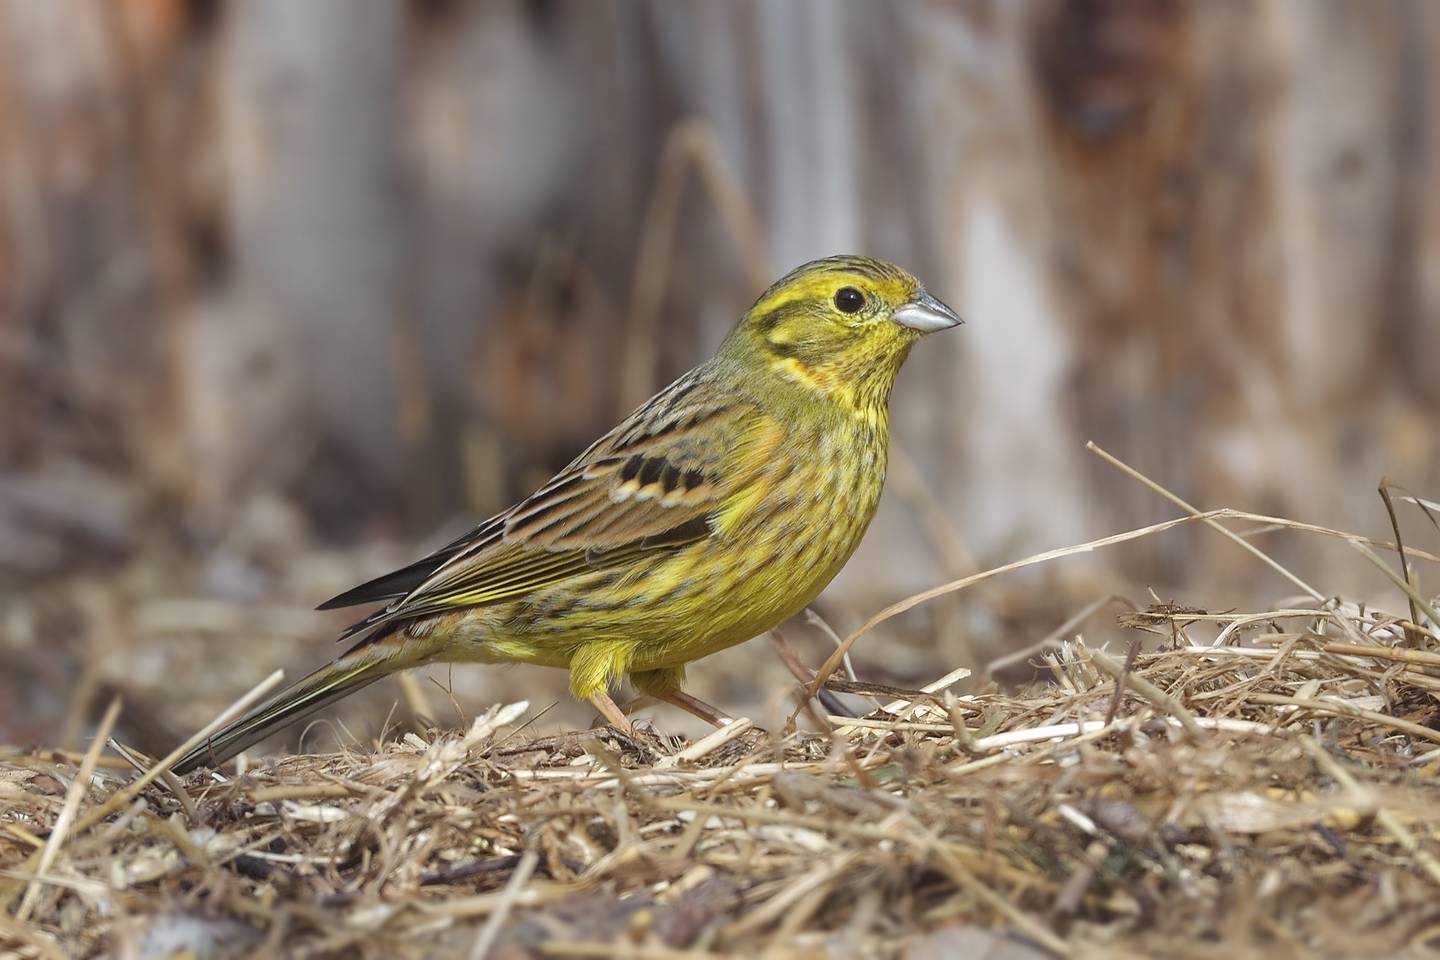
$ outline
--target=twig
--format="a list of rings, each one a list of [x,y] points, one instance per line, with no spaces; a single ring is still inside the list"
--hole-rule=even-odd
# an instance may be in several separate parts
[[[728,932],[732,937],[759,930],[777,919],[790,908],[809,894],[835,882],[853,863],[854,857],[850,853],[841,855],[817,864],[806,874],[800,877],[771,899],[747,913],[730,926]]]
[[[1203,732],[1194,715],[1172,696],[1142,677],[1118,663],[1101,650],[1094,649],[1089,652],[1093,664],[1117,682],[1117,689],[1128,687],[1155,705],[1167,711],[1176,718],[1184,729],[1193,736],[1199,737]]]
[[[1339,700],[1323,700],[1256,693],[1246,699],[1251,703],[1294,706],[1302,709],[1359,719],[1398,730],[1412,736],[1440,743],[1440,731],[1386,714],[1361,708]]]
[[[1440,556],[1414,547],[1400,547],[1394,543],[1361,536],[1325,526],[1239,510],[1233,509],[1227,512],[1230,519],[1247,520],[1265,525],[1264,530],[1286,529],[1316,534],[1334,539],[1349,540],[1358,540],[1368,545],[1392,552],[1403,552],[1410,560],[1424,560],[1428,562],[1440,562]],[[1240,536],[1248,536],[1261,531],[1244,531]]]
[[[430,721],[436,720],[436,716],[421,683],[411,671],[402,671],[396,676],[408,708],[412,716]]]
[[[777,626],[769,630],[772,646],[783,663],[803,688],[815,676],[802,662],[781,629]],[[835,694],[827,690],[823,690],[817,695],[825,709],[832,713],[847,714],[851,712]]]
[[[191,749],[204,741],[232,718],[238,715],[263,696],[283,679],[283,670],[276,670],[263,681],[229,706],[213,720],[190,738],[177,747],[139,779],[112,795],[107,801],[77,823],[75,833],[83,832],[125,806],[137,795]]]
[[[1417,587],[1416,581],[1412,578],[1405,552],[1400,527],[1389,490],[1391,483],[1388,478],[1382,478],[1378,487],[1378,491],[1387,512],[1393,531],[1403,578],[1412,588]],[[1412,623],[1420,623],[1419,608],[1414,597],[1407,594]],[[1422,633],[1407,629],[1406,634],[1412,646],[1419,646],[1422,642]]]
[[[947,691],[944,700],[945,710],[949,717],[956,743],[967,754],[974,756],[982,753],[972,733],[967,726],[962,712],[953,694]]]
[[[934,598],[962,590],[981,582],[1009,572],[1145,537],[1199,520],[1203,521],[1215,517],[1229,515],[1229,511],[1221,510],[1196,516],[1180,518],[1134,529],[1072,546],[1050,550],[920,592],[887,607],[873,615],[847,637],[841,645],[824,663],[807,689],[808,695],[812,697],[837,668],[846,654],[859,638],[880,624]]]
[[[26,957],[27,953],[22,950],[11,950],[15,944],[26,944],[35,949],[35,956],[40,956],[50,960],[66,960],[65,956],[50,937],[29,924],[21,922],[0,912],[0,944],[8,947],[4,957]]]
[[[733,960],[734,953],[719,953],[626,943],[614,943],[553,939],[539,945],[538,950],[542,955],[562,957],[610,958],[618,960]]]
[[[682,762],[691,762],[700,759],[736,738],[752,729],[754,725],[750,718],[740,717],[725,726],[721,727],[672,756],[664,757],[654,765],[658,770],[674,766]]]
[[[195,824],[199,819],[198,809],[181,782],[172,772],[167,770],[162,773],[161,779],[180,803],[188,822]],[[109,742],[110,746],[126,760],[137,773],[144,774],[147,769],[146,765],[150,760],[111,738]]]
[[[96,735],[67,791],[64,803],[44,847],[36,854],[35,876],[31,879],[15,915],[22,924],[27,921],[33,909],[45,876],[53,865],[61,847],[67,838],[83,798],[90,789],[90,779],[95,768],[95,763],[108,738],[121,709],[121,700],[117,695],[110,702],[100,722]]]
[[[304,784],[286,784],[256,789],[246,793],[246,799],[253,804],[287,800],[310,799],[341,798],[355,796],[358,792],[356,788],[346,784],[330,782]]]
[[[804,612],[806,622],[820,630],[837,648],[843,643],[842,639],[825,619],[812,608],[807,608]],[[843,664],[847,677],[853,681],[859,679],[847,652],[843,660]]]
[[[1432,667],[1440,667],[1440,654],[1425,650],[1379,646],[1372,646],[1333,642],[1319,644],[1318,649],[1326,653],[1347,656],[1367,657],[1408,664],[1415,664]]]
[[[1389,811],[1375,802],[1369,791],[1365,789],[1310,735],[1301,735],[1300,741],[1322,769],[1364,805],[1375,807],[1375,821],[1385,830],[1413,857],[1433,882],[1440,886],[1440,864]]]
[[[481,960],[488,956],[506,919],[517,903],[520,894],[539,862],[538,848],[533,844],[527,847],[514,871],[508,880],[494,909],[490,914],[471,948],[469,960]]]
[[[1380,570],[1402,590],[1410,601],[1413,609],[1417,606],[1426,614],[1432,624],[1436,624],[1436,629],[1440,629],[1440,615],[1428,601],[1422,597],[1412,584],[1398,575],[1370,548],[1353,537],[1349,542],[1353,548]],[[1418,630],[1418,612],[1415,616]]]
[[[1057,649],[1062,638],[1071,634],[1093,615],[1113,603],[1122,604],[1134,611],[1135,605],[1123,597],[1114,594],[1092,601],[1040,640],[1020,649],[989,661],[981,671],[981,675],[988,678],[1015,664],[1024,662],[1037,653]]]
[[[1108,722],[1101,720],[1089,720],[1017,729],[972,740],[973,750],[983,753],[1028,743],[1062,739],[1102,732],[1112,728],[1118,732],[1126,721]],[[833,725],[866,729],[939,733],[953,733],[953,725],[938,722],[888,721],[875,719],[838,717],[828,718]],[[1240,734],[1270,733],[1270,725],[1234,718],[1192,717],[1199,730],[1212,730]],[[1167,718],[1166,721],[1181,727],[1180,721]]]
[[[1109,453],[1092,441],[1085,444],[1087,449],[1140,483],[1180,507],[1192,516],[1199,519],[1231,540],[1301,589],[1319,603],[1324,603],[1326,599],[1324,595],[1255,546],[1218,522],[1213,515],[1203,512],[1175,494]]]
[[[1026,914],[972,874],[952,851],[949,845],[937,841],[930,847],[942,870],[954,881],[973,896],[990,906],[1011,921],[1019,930],[1056,956],[1067,957],[1072,955],[1073,949],[1040,921]]]

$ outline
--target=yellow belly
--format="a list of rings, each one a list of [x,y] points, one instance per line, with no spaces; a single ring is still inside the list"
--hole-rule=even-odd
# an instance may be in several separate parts
[[[549,587],[514,603],[464,612],[455,620],[456,659],[531,663],[572,669],[572,691],[581,698],[602,691],[626,673],[674,669],[760,634],[807,606],[849,559],[874,514],[883,482],[885,459],[883,431],[858,431],[854,434],[825,437],[803,448],[803,458],[777,458],[772,475],[718,515],[713,536],[675,551],[642,560],[618,579],[606,574],[584,575]]]

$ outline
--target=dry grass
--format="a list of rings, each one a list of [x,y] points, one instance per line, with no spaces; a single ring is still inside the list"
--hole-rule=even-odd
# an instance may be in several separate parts
[[[867,717],[831,715],[809,699],[786,730],[762,731],[746,720],[691,743],[643,729],[633,738],[605,729],[542,737],[525,732],[528,704],[495,706],[464,733],[444,730],[339,753],[284,757],[234,772],[178,778],[119,747],[102,756],[104,729],[88,754],[0,754],[0,941],[11,956],[333,955],[406,956],[992,956],[1427,956],[1440,949],[1440,790],[1433,777],[1440,757],[1440,637],[1410,571],[1395,595],[1423,615],[1394,616],[1316,594],[1266,610],[1218,613],[1160,603],[1121,615],[1138,642],[1123,655],[1090,648],[1079,633],[1051,639],[1030,654],[1039,678],[1023,690],[953,694],[958,669],[923,690],[905,691],[830,676],[840,653],[813,679],[789,652],[799,680],[876,698]],[[1002,571],[1154,533],[1163,524],[1007,565]],[[1307,535],[1340,536],[1368,555],[1389,546],[1272,518],[1253,518]],[[921,600],[884,610],[840,645],[847,649],[871,626]],[[951,583],[921,598],[961,589],[994,573]],[[1249,515],[1220,511],[1191,517],[1205,523]],[[1410,567],[1436,558],[1409,548]]]
[[[373,751],[289,757],[232,776],[204,775],[144,791],[99,823],[85,816],[127,787],[129,770],[98,766],[83,787],[74,758],[15,755],[0,762],[6,895],[27,917],[4,930],[17,956],[166,955],[175,948],[253,950],[268,946],[300,955],[357,950],[375,955],[518,954],[663,956],[670,951],[890,954],[923,949],[968,927],[1002,930],[1058,956],[1164,951],[1173,957],[1237,950],[1304,957],[1313,951],[1422,952],[1440,938],[1440,869],[1432,858],[1440,801],[1431,766],[1440,755],[1440,732],[1432,728],[1440,655],[1395,647],[1405,625],[1372,612],[1301,609],[1247,615],[1158,608],[1129,617],[1136,628],[1159,634],[1159,648],[1137,656],[1120,695],[1110,673],[1125,669],[1075,638],[1041,658],[1050,678],[1021,693],[960,696],[915,691],[862,719],[824,716],[827,733],[765,734],[744,721],[694,744],[594,730],[538,739],[515,732],[527,706],[496,707],[463,735],[409,736]],[[77,823],[39,874],[41,852],[66,822]]]

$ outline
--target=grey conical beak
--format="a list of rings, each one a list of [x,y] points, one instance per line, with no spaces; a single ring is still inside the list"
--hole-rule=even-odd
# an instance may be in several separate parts
[[[891,315],[895,322],[922,333],[929,333],[953,327],[964,322],[959,315],[950,307],[922,290],[913,300],[898,309]]]

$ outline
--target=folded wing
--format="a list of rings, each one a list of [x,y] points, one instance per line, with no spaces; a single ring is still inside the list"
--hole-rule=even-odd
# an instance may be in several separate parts
[[[711,517],[763,464],[767,452],[756,447],[777,444],[778,432],[767,430],[751,404],[730,399],[696,399],[697,371],[666,389],[595,444],[530,497],[425,558],[326,601],[322,609],[388,600],[389,604],[347,629],[342,639],[388,623],[515,599],[570,577],[611,568],[656,551],[672,551],[712,535]]]

